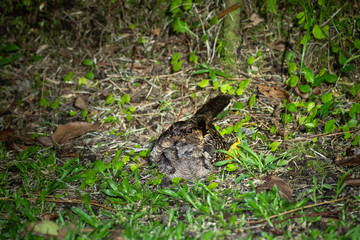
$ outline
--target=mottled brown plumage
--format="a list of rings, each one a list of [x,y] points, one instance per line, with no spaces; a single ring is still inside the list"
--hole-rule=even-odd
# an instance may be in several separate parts
[[[209,100],[202,108],[197,111],[193,117],[185,121],[175,122],[171,127],[161,134],[154,144],[150,153],[150,161],[154,162],[160,171],[170,178],[179,177],[185,179],[189,179],[200,178],[205,176],[212,171],[212,163],[217,159],[223,156],[215,150],[225,148],[225,143],[222,137],[216,130],[210,121],[214,118],[227,106],[230,101],[231,97],[226,95],[219,95]]]

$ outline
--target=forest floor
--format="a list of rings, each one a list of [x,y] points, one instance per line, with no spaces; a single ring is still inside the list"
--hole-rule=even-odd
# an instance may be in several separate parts
[[[315,2],[311,5],[312,17],[321,31],[311,24],[308,43],[301,44],[308,31],[301,21],[304,8],[294,3],[278,3],[276,13],[257,9],[255,2],[247,1],[238,10],[242,14],[237,34],[241,37],[230,64],[226,58],[226,39],[222,39],[226,19],[236,12],[226,12],[226,16],[210,27],[194,27],[197,19],[202,24],[230,7],[223,4],[194,4],[190,12],[181,8],[180,13],[172,13],[166,1],[153,1],[155,6],[127,1],[81,2],[68,4],[62,1],[15,6],[11,1],[5,1],[0,8],[4,14],[0,20],[0,210],[0,239],[55,237],[59,239],[182,239],[319,239],[360,239],[360,152],[359,147],[360,79],[359,49],[360,43],[360,5],[354,1],[342,6],[340,0],[329,9]],[[214,120],[214,124],[230,147],[241,154],[216,166],[216,171],[205,179],[195,181],[175,179],[168,181],[148,159],[151,143],[174,122],[189,119],[208,99],[219,94],[233,95],[230,105]],[[192,31],[177,32],[172,24],[178,18],[185,20]]]

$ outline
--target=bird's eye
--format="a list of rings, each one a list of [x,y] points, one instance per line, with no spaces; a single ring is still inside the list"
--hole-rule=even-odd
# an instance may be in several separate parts
[[[192,133],[192,128],[189,128],[185,131],[188,133]]]

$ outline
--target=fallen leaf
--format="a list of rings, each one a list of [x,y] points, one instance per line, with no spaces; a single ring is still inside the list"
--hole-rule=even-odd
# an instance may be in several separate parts
[[[46,147],[52,147],[54,145],[50,136],[41,136],[37,138],[40,143],[41,144]]]
[[[310,93],[302,93],[298,87],[297,85],[295,88],[294,87],[296,93],[301,97],[304,99],[306,99],[310,97]],[[319,87],[318,86],[314,88],[313,88],[311,92],[312,93],[315,95],[319,95],[320,93]]]
[[[7,148],[20,152],[22,152],[29,148],[28,146],[18,144],[13,141],[9,141],[9,143],[8,141],[6,145],[7,147]]]
[[[249,20],[251,21],[251,25],[254,26],[256,26],[260,23],[264,21],[264,19],[260,17],[259,16],[257,13],[254,13],[250,16]]]
[[[344,180],[342,184],[345,184],[349,186],[360,186],[360,178],[352,178]]]
[[[32,234],[37,235],[42,235],[40,236],[46,235],[49,237],[53,237],[57,236],[59,227],[58,226],[55,222],[47,220],[42,220],[44,221],[33,222],[29,223],[26,227],[26,229],[28,232],[32,232]]]
[[[75,102],[75,106],[82,110],[85,109],[87,109],[87,106],[85,102],[81,96],[80,96],[76,98]]]
[[[282,52],[290,48],[293,45],[290,42],[282,40],[278,40],[278,41],[273,42],[269,47],[274,50],[280,51]]]
[[[70,239],[73,239],[73,238],[75,235],[76,225],[75,225],[71,223],[70,222],[67,226],[58,230],[58,234],[57,239],[60,240],[64,239],[68,239],[70,238],[67,238],[67,235],[69,231],[71,231],[71,235],[72,237]]]
[[[293,201],[292,195],[293,193],[293,191],[288,182],[284,181],[283,179],[273,175],[268,175],[265,179],[266,182],[263,184],[255,188],[258,193],[263,191],[272,189],[274,185],[278,185],[277,186],[279,190],[279,193],[281,197],[290,202]]]
[[[14,130],[12,129],[7,129],[0,131],[0,142],[4,142],[10,137],[14,134]]]
[[[48,48],[48,45],[46,44],[41,45],[36,51],[36,54],[39,54]]]
[[[152,35],[153,34],[158,36],[160,32],[160,28],[156,28],[152,31]]]
[[[335,162],[337,165],[346,166],[344,167],[352,166],[356,166],[360,165],[360,149],[358,148],[356,149],[349,149],[346,151],[346,155],[348,156],[337,156],[335,160]]]
[[[120,235],[124,234],[124,231],[121,229],[115,229],[112,233],[110,237],[111,240],[123,240],[124,238],[124,237]]]
[[[281,87],[271,87],[264,85],[259,85],[259,91],[264,94],[264,95],[269,97],[276,98],[287,99],[290,103],[290,95],[286,90]]]
[[[301,98],[305,99],[309,98],[310,94],[311,93],[302,93],[298,87],[298,86],[295,87],[295,91]]]
[[[67,141],[67,140],[75,138],[87,132],[93,131],[97,130],[99,126],[99,122],[97,120],[97,122],[93,124],[86,122],[73,122],[58,126],[51,138],[54,144],[61,144]]]

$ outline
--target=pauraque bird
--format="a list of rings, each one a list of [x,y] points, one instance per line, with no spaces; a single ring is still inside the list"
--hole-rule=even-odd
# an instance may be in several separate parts
[[[230,102],[231,97],[227,95],[219,95],[211,99],[196,112],[194,116],[187,120],[174,123],[164,132],[160,136],[155,142],[151,150],[149,157],[150,161],[156,164],[159,171],[171,179],[177,177],[187,179],[202,178],[212,171],[212,166],[213,162],[223,157],[223,154],[215,151],[218,149],[225,149],[226,145],[222,137],[216,130],[211,122]]]

